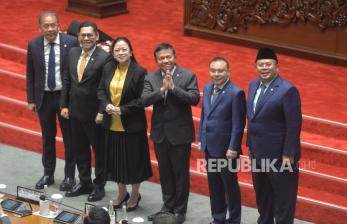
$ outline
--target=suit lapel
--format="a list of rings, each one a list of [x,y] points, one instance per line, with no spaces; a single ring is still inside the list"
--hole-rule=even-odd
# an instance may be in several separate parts
[[[75,51],[75,56],[74,54],[70,60],[71,60],[71,65],[73,66],[73,70],[72,70],[73,72],[72,77],[75,81],[76,82],[78,83],[78,71],[77,67],[78,65],[78,61],[80,57],[82,51],[82,47],[81,49],[80,47],[78,51]]]
[[[154,74],[155,79],[154,79],[156,83],[158,88],[160,88],[162,86],[163,82],[163,79],[160,68],[159,70],[157,70]]]
[[[213,86],[213,84],[211,84],[206,88],[206,92],[204,93],[204,97],[206,96],[205,100],[207,103],[209,111],[211,108],[211,97]]]
[[[260,81],[259,78],[254,84],[250,86],[249,94],[248,107],[248,113],[251,118],[254,116],[254,110],[253,112],[254,104],[254,100],[256,93],[256,91],[259,85]]]
[[[41,80],[42,80],[43,84],[44,87],[45,85],[45,78],[46,68],[45,64],[44,49],[44,39],[42,35],[41,37],[39,43],[37,47],[38,53],[38,58],[39,56],[38,60],[40,64],[40,65],[42,68],[43,73],[42,74],[43,76]]]
[[[228,81],[224,86],[220,92],[217,96],[217,97],[214,101],[214,102],[211,106],[211,110],[209,111],[208,116],[214,111],[217,106],[222,100],[224,97],[226,91],[229,85],[231,85],[230,81]],[[209,94],[212,94],[212,90],[210,91],[211,93]],[[211,97],[210,98],[211,100]]]
[[[80,83],[82,83],[86,81],[89,77],[90,74],[92,74],[88,72],[93,66],[94,63],[97,58],[99,52],[99,48],[97,46],[94,51],[89,59],[89,60],[85,68],[82,79]]]
[[[256,112],[255,110],[254,116],[256,116],[263,107],[264,105],[271,97],[277,90],[281,81],[281,79],[278,74],[278,76],[275,79],[270,85],[266,91],[263,97],[259,103],[257,103]]]
[[[134,62],[131,61],[131,62],[128,68],[124,83],[122,93],[122,98],[124,94],[128,88],[129,85],[135,74],[135,66]]]
[[[106,78],[105,77],[106,87],[106,91],[108,96],[112,95],[110,93],[110,84],[114,76],[116,68],[116,64],[114,62],[113,65],[107,73],[108,74]]]
[[[174,85],[178,85],[178,84],[181,79],[183,74],[179,66],[176,65],[176,68],[172,77],[174,84]]]
[[[64,58],[67,53],[66,51],[67,45],[65,37],[63,35],[59,34],[60,42],[60,69],[61,74],[64,74],[62,73],[63,71],[63,66],[62,62],[64,61]]]

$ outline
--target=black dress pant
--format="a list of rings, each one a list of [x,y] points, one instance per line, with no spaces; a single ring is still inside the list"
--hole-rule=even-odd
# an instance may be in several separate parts
[[[257,222],[259,224],[292,224],[294,221],[295,212],[297,195],[298,187],[298,180],[299,172],[296,165],[292,172],[285,170],[282,172],[252,172],[253,183],[256,194],[256,199],[258,210],[260,215]],[[258,170],[262,168],[260,164],[254,164]],[[276,222],[273,222],[275,218]]]
[[[95,158],[95,179],[93,180],[95,187],[103,188],[105,184],[104,159],[104,130],[101,125],[95,123],[95,121],[82,121],[74,118],[70,118],[71,122],[72,136],[72,143],[74,150],[76,161],[77,166],[79,173],[79,179],[82,184],[87,184],[91,183],[91,149],[93,150]]]
[[[59,122],[62,133],[65,152],[65,165],[64,172],[66,177],[74,178],[75,174],[75,161],[73,152],[71,144],[71,132],[70,121],[60,116],[60,109],[59,105],[60,97],[60,91],[45,91],[44,93],[42,105],[38,112],[41,127],[42,131],[42,142],[43,146],[42,161],[44,169],[44,175],[49,176],[53,176],[55,171],[56,163],[56,140],[57,126],[56,117],[58,117]]]
[[[219,223],[224,223],[226,219],[227,210],[229,213],[228,223],[236,224],[240,224],[241,220],[241,197],[240,188],[238,182],[236,167],[237,167],[237,159],[229,160],[229,166],[219,168],[215,166],[208,167],[209,161],[211,165],[212,164],[218,164],[217,160],[226,160],[226,158],[219,158],[211,157],[207,151],[205,157],[207,164],[207,173],[209,190],[210,198],[211,210],[213,219]]]
[[[167,209],[180,214],[185,214],[187,210],[187,206],[188,202],[190,186],[190,179],[189,172],[190,164],[191,144],[172,145],[166,138],[162,142],[154,144],[155,151],[158,162],[162,195],[165,209]]]

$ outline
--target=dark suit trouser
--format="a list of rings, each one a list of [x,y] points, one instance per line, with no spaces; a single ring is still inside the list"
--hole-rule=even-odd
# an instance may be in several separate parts
[[[94,152],[95,160],[95,179],[93,180],[95,187],[103,188],[105,184],[104,159],[104,130],[101,125],[96,124],[95,121],[81,121],[77,119],[71,118],[72,138],[72,144],[74,149],[77,167],[79,172],[79,179],[82,184],[87,184],[91,183],[91,145]]]
[[[165,208],[171,210],[176,213],[185,214],[187,210],[187,206],[188,202],[190,186],[190,178],[189,174],[190,162],[191,144],[174,145],[167,141],[166,137],[163,142],[154,144],[155,151],[158,162],[161,186],[164,205]]]
[[[260,215],[257,222],[259,224],[273,224],[275,219],[277,224],[292,224],[294,219],[298,187],[298,175],[299,173],[296,167],[293,172],[286,171],[282,172],[252,172],[253,183],[256,194],[256,198],[258,209]],[[260,170],[260,165],[258,164],[255,166]]]
[[[56,117],[58,116],[58,118],[63,137],[63,141],[65,150],[65,166],[64,170],[65,174],[65,177],[69,177],[73,178],[75,175],[75,162],[72,145],[71,144],[71,132],[70,121],[60,116],[59,99],[60,101],[60,91],[55,91],[53,92],[47,91],[44,92],[43,101],[41,107],[38,112],[42,133],[43,150],[42,157],[42,161],[44,168],[44,175],[53,176],[55,171],[56,163],[56,142],[55,138],[57,133]]]
[[[218,164],[215,159],[221,159],[226,160],[226,158],[215,158],[210,156],[207,151],[205,157],[207,164],[207,171],[210,200],[212,216],[215,221],[222,223],[224,223],[226,218],[227,210],[229,211],[228,223],[239,224],[241,221],[241,199],[240,188],[238,184],[237,172],[235,171],[237,166],[237,159],[229,160],[231,163],[230,169],[234,169],[232,170],[230,171],[228,167],[224,167],[217,171],[217,167],[208,167],[209,161],[213,164]]]

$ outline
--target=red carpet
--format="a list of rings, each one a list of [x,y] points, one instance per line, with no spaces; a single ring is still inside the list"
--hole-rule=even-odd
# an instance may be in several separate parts
[[[134,0],[128,1],[129,14],[105,19],[98,19],[65,12],[66,0],[61,1],[45,0],[13,0],[4,2],[0,7],[0,16],[2,23],[11,25],[0,27],[0,61],[0,142],[21,147],[39,152],[41,151],[40,128],[36,117],[27,110],[25,104],[26,99],[25,88],[25,54],[21,51],[5,48],[1,44],[13,45],[25,49],[29,39],[38,34],[37,21],[37,15],[43,10],[55,10],[60,13],[62,26],[64,30],[72,19],[83,20],[94,20],[102,30],[114,37],[119,36],[128,36],[133,43],[137,60],[150,71],[157,69],[153,59],[153,48],[160,42],[170,42],[177,48],[177,60],[179,64],[197,73],[201,91],[204,84],[209,81],[208,68],[208,60],[214,56],[221,55],[227,57],[231,63],[231,79],[238,85],[247,90],[248,82],[256,77],[254,70],[254,58],[257,50],[183,36],[183,0],[175,1],[152,0],[150,6],[148,1]],[[280,72],[282,76],[297,85],[301,93],[304,118],[302,137],[302,168],[300,176],[300,184],[297,217],[319,223],[343,223],[347,218],[347,110],[347,68],[329,65],[291,57],[280,55]],[[249,173],[240,173],[239,178],[242,188],[242,198],[244,204],[254,206],[254,194]],[[191,190],[198,193],[208,194],[206,179],[204,175],[193,172]],[[193,149],[190,168],[194,171],[197,158],[202,158],[202,154]],[[320,121],[310,116],[332,120],[340,123]],[[194,116],[199,117],[201,108],[194,108]],[[59,143],[58,157],[62,157],[62,144]],[[152,180],[158,181],[158,175],[156,171]],[[10,72],[22,75],[18,77]],[[12,126],[25,128],[20,130]],[[151,159],[156,160],[152,152]]]
[[[176,47],[178,56],[178,63],[190,69],[198,74],[201,91],[204,83],[209,82],[208,65],[209,59],[217,55],[227,56],[231,63],[231,77],[234,82],[247,90],[249,81],[255,78],[254,61],[256,50],[183,36],[183,0],[174,1],[154,0],[150,2],[141,0],[130,0],[128,4],[129,14],[103,19],[97,19],[66,12],[64,10],[67,5],[67,1],[41,0],[13,0],[2,3],[0,10],[2,24],[11,24],[0,28],[0,32],[7,35],[0,35],[0,42],[20,47],[25,49],[29,39],[38,34],[37,15],[43,10],[57,10],[61,16],[62,29],[66,29],[72,18],[81,21],[89,19],[95,21],[102,30],[114,37],[119,36],[128,36],[133,43],[136,57],[140,63],[152,71],[156,68],[153,59],[153,49],[160,42],[166,41],[171,43]],[[332,66],[286,56],[280,54],[280,74],[298,86],[302,96],[304,114],[342,122],[347,122],[346,110],[347,92],[347,68]],[[334,105],[339,110],[331,110],[331,101]]]

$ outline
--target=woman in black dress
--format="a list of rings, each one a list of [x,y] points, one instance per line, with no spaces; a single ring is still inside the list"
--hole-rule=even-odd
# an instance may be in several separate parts
[[[130,41],[124,37],[120,37],[115,39],[111,47],[111,52],[115,60],[107,64],[104,69],[102,79],[99,87],[98,96],[105,111],[105,115],[103,121],[103,125],[106,130],[106,157],[106,167],[105,171],[107,180],[118,182],[118,195],[114,202],[114,207],[119,208],[123,203],[127,202],[127,210],[131,211],[136,209],[141,198],[139,191],[140,183],[152,176],[147,135],[147,123],[144,108],[140,99],[143,87],[144,78],[147,72],[146,69],[137,64]],[[132,184],[132,189],[131,194],[127,193],[126,184]]]

